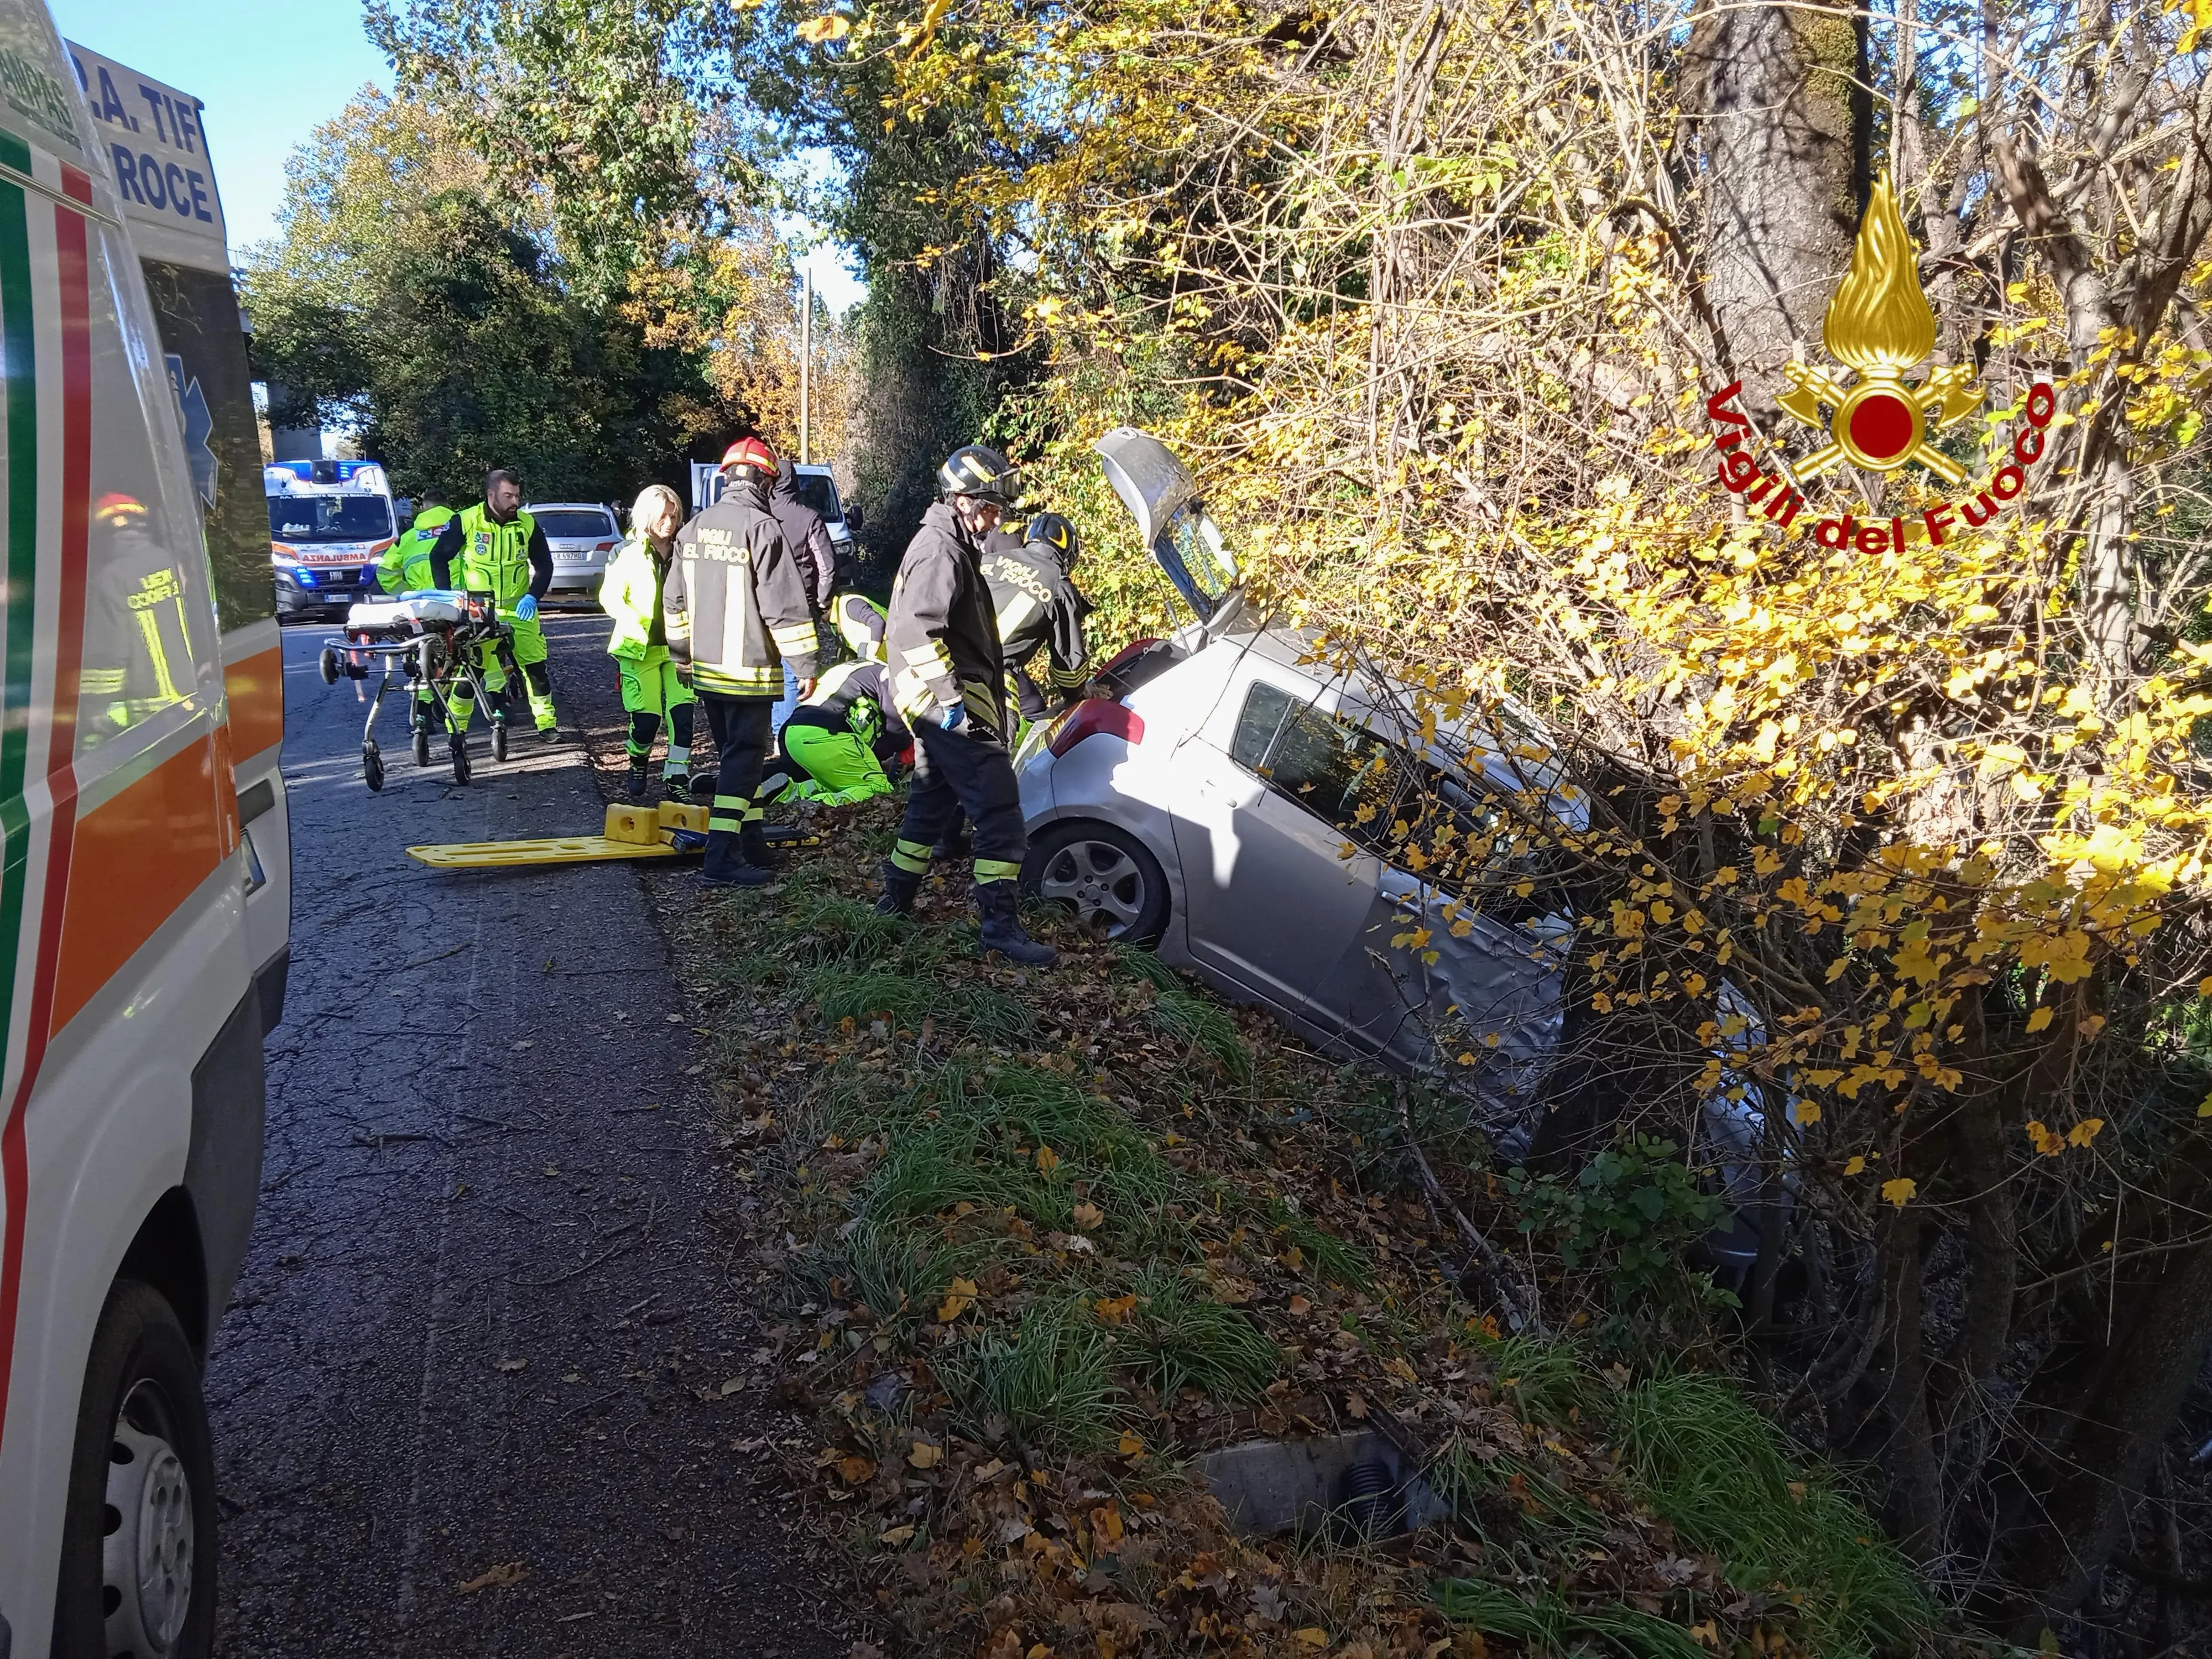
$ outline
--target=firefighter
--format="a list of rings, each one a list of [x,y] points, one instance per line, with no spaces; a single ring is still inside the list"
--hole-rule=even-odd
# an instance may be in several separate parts
[[[125,493],[108,493],[94,502],[92,524],[99,539],[92,568],[100,574],[91,587],[84,636],[87,657],[78,678],[87,744],[96,744],[182,702],[197,684],[186,608],[184,575],[152,530],[145,504]]]
[[[380,556],[377,568],[378,586],[387,595],[424,590],[434,586],[431,550],[443,526],[455,516],[441,493],[428,490],[421,496],[411,526]],[[410,708],[410,731],[429,731],[434,723],[435,696],[427,683],[416,686]]]
[[[678,532],[663,592],[667,645],[679,676],[691,684],[703,708],[720,755],[702,874],[713,885],[759,885],[770,878],[757,792],[772,732],[771,714],[789,662],[802,700],[813,693],[817,663],[814,615],[803,576],[769,508],[769,495],[777,461],[768,444],[754,436],[730,445],[720,465],[729,481],[721,499],[701,512]]]
[[[501,621],[511,630],[513,656],[526,684],[528,701],[540,738],[550,744],[557,740],[557,722],[544,632],[538,617],[540,601],[553,578],[553,562],[547,540],[530,514],[520,511],[521,489],[515,474],[501,467],[486,474],[484,501],[445,522],[431,550],[432,573],[437,587],[492,592]],[[473,697],[463,688],[450,697],[447,708],[455,731],[465,733],[473,711]],[[495,648],[488,643],[483,652],[483,672],[488,690],[499,691],[507,683]]]
[[[973,825],[974,899],[981,921],[981,948],[1025,965],[1048,965],[1057,958],[1053,948],[1029,939],[1017,915],[1018,881],[1026,843],[1018,792],[1008,750],[1004,662],[989,589],[981,572],[981,543],[1016,499],[1012,467],[1002,455],[980,445],[957,450],[938,471],[943,499],[929,507],[902,560],[893,589],[886,643],[895,704],[916,738],[915,781],[890,860],[884,867],[882,914],[910,914],[934,845],[957,811]]]
[[[1036,514],[1013,536],[1000,532],[987,545],[982,570],[990,589],[1005,659],[1014,678],[1024,721],[1036,720],[1078,699],[1087,678],[1088,655],[1084,620],[1091,607],[1070,580],[1080,548],[1075,527],[1059,514]],[[1051,696],[1048,698],[1024,669],[1041,649],[1047,654]]]
[[[775,482],[770,490],[769,509],[782,532],[787,550],[799,568],[807,587],[811,606],[818,617],[828,610],[837,571],[834,545],[823,517],[801,499],[797,492],[795,466],[787,459],[778,459]]]
[[[650,755],[656,734],[665,722],[669,733],[661,786],[668,799],[687,799],[696,700],[692,689],[679,678],[667,648],[663,590],[683,517],[680,499],[669,486],[653,483],[640,494],[629,512],[629,535],[608,567],[599,591],[599,604],[615,624],[608,651],[617,660],[623,704],[630,721],[625,745],[629,764],[628,795],[635,800],[646,798]]]
[[[891,792],[902,754],[915,742],[890,695],[888,670],[879,659],[838,664],[822,676],[813,694],[796,708],[781,729],[781,739],[786,761],[805,775],[781,797],[787,799],[810,799],[829,806],[852,805]]]

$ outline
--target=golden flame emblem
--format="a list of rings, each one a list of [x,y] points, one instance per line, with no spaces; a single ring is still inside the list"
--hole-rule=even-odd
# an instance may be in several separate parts
[[[1856,371],[1859,381],[1847,391],[1820,370],[1795,362],[1784,367],[1790,388],[1778,401],[1796,421],[1828,433],[1831,441],[1794,468],[1799,479],[1809,478],[1840,461],[1884,473],[1916,463],[1956,485],[1966,471],[1928,440],[1973,412],[1985,395],[1965,366],[1937,369],[1916,387],[1904,377],[1931,355],[1936,343],[1936,319],[1917,277],[1916,253],[1887,174],[1876,181],[1856,237],[1850,268],[1832,298],[1824,319],[1823,343],[1831,356]],[[1823,420],[1822,405],[1833,411]]]

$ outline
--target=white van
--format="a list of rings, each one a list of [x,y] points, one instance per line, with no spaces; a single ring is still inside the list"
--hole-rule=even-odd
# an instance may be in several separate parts
[[[179,410],[189,384],[170,375],[149,282],[193,288],[188,255],[136,234],[143,202],[118,196],[112,158],[126,130],[87,104],[144,99],[103,59],[81,84],[38,0],[0,0],[0,1653],[205,1656],[213,1640],[216,1504],[200,1370],[247,1243],[261,1168],[264,1024],[281,1007],[286,902],[281,663],[264,544],[252,579],[216,543]],[[245,522],[262,511],[258,465],[239,479]],[[149,139],[133,143],[136,177],[156,162]]]

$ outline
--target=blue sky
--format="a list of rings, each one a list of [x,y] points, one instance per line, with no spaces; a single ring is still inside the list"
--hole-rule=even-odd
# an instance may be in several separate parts
[[[368,84],[391,85],[391,67],[367,39],[356,0],[223,0],[214,5],[187,0],[48,0],[64,36],[204,100],[204,124],[226,215],[234,258],[243,245],[274,235],[289,155]],[[858,298],[862,289],[831,250],[823,247],[809,257],[817,288],[831,307],[841,310]]]

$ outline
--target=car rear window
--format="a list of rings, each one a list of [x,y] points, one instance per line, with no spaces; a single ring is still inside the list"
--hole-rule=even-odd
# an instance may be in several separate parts
[[[617,534],[611,516],[603,510],[577,509],[532,510],[532,517],[549,539],[611,539]]]

